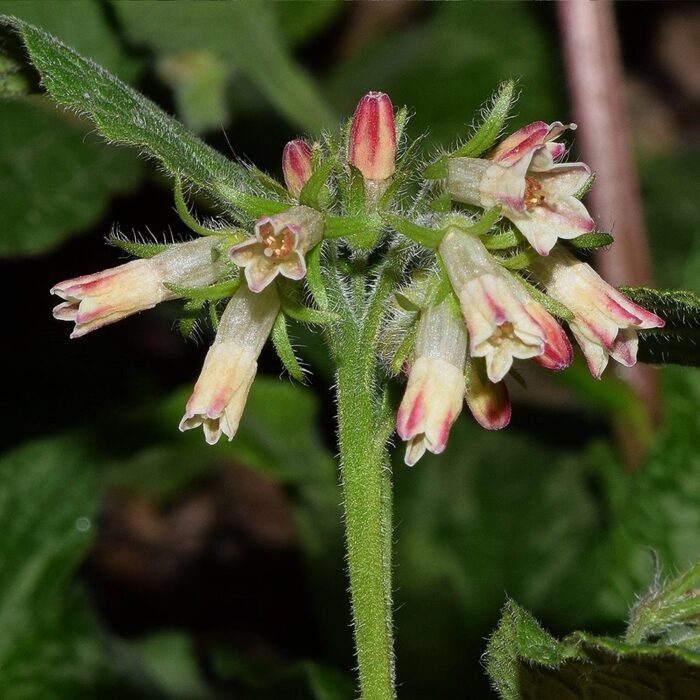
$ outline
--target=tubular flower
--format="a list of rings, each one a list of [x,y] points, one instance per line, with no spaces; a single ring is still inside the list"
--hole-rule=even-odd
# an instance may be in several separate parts
[[[312,174],[312,170],[311,149],[303,140],[295,139],[286,144],[283,151],[282,166],[283,174],[286,186],[290,193],[297,199],[302,189]]]
[[[370,92],[359,101],[353,117],[350,133],[348,152],[348,161],[359,169],[365,179],[375,181],[384,181],[391,177],[395,170],[396,144],[396,133],[393,106],[389,96],[381,92]]]
[[[397,416],[397,431],[401,439],[408,442],[404,462],[409,466],[414,465],[427,450],[439,455],[445,448],[450,428],[461,411],[464,398],[464,365],[466,354],[466,334],[462,321],[454,316],[448,301],[444,301],[439,305],[424,311],[421,317],[414,348],[415,358],[410,369],[408,383]]]
[[[504,216],[511,220],[540,255],[547,255],[558,240],[575,238],[594,229],[594,222],[585,207],[575,196],[584,186],[592,173],[585,163],[554,163],[564,153],[564,145],[552,140],[566,128],[559,121],[549,126],[542,122],[536,122],[521,129],[509,137],[496,148],[490,159],[468,158],[453,158],[448,161],[447,189],[452,198],[458,201],[487,208],[500,205]]]
[[[564,249],[557,248],[546,258],[539,258],[531,268],[534,277],[546,288],[549,295],[566,306],[575,316],[569,323],[570,329],[585,355],[591,375],[599,379],[611,357],[626,367],[635,365],[638,345],[637,329],[659,328],[665,325],[661,318],[632,302],[606,282],[589,266]]]
[[[242,285],[229,302],[221,317],[215,340],[208,352],[201,372],[193,392],[186,405],[186,410],[179,427],[182,432],[202,425],[207,443],[215,444],[223,433],[230,441],[236,434],[249,392],[257,371],[257,360],[270,332],[280,306],[279,298],[274,288],[270,288],[259,294],[252,293]]]
[[[511,415],[511,405],[507,388],[504,382],[493,383],[485,375],[483,364],[479,365],[477,360],[472,359],[468,361],[466,373],[466,398],[467,404],[475,420],[483,427],[490,430],[496,430],[506,427],[510,421]]]
[[[306,274],[305,254],[321,240],[324,225],[322,214],[306,206],[297,206],[279,214],[263,217],[256,222],[254,237],[232,247],[228,254],[234,263],[245,268],[245,276],[251,291],[259,292],[267,287],[279,273],[292,280],[301,280]]]
[[[218,239],[208,237],[174,245],[164,252],[147,259],[139,259],[101,272],[64,281],[54,286],[50,292],[65,300],[52,310],[55,318],[76,323],[70,338],[78,338],[105,325],[113,323],[133,314],[153,307],[160,302],[179,296],[165,287],[164,282],[189,287],[210,285],[222,274],[223,264],[215,249]]]
[[[514,358],[523,359],[541,357],[549,367],[561,369],[571,362],[571,349],[563,330],[541,305],[532,299],[523,286],[495,261],[479,239],[451,226],[442,240],[439,249],[453,288],[459,300],[469,335],[469,352],[472,357],[485,357],[487,377],[494,383],[499,382],[510,370]]]

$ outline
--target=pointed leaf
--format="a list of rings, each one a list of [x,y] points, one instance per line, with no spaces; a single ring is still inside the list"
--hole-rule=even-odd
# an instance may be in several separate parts
[[[272,328],[271,337],[274,347],[285,368],[292,378],[300,382],[304,383],[304,374],[291,344],[287,330],[287,324],[284,313],[279,313],[277,316]]]
[[[512,79],[502,82],[492,100],[491,105],[486,110],[486,114],[473,136],[461,147],[451,154],[451,157],[477,157],[493,146],[505,124],[516,97],[516,83]]]
[[[621,287],[620,291],[634,302],[658,315],[665,320],[666,324],[663,328],[639,331],[639,342],[638,360],[654,364],[677,364],[691,366],[700,366],[700,297],[691,291],[677,290],[659,290],[643,287]]]
[[[611,245],[614,243],[614,239],[611,234],[603,232],[591,232],[593,233],[584,234],[575,238],[568,240],[568,244],[575,248],[585,250],[589,250],[606,247]]]

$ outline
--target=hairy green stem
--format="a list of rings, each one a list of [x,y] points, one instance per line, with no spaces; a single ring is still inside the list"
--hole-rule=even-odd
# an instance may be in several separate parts
[[[391,560],[392,538],[392,514],[390,465],[386,444],[394,426],[389,403],[377,388],[378,374],[374,346],[385,299],[393,281],[391,272],[385,267],[368,299],[364,299],[365,289],[353,280],[352,289],[353,303],[345,308],[340,334],[342,350],[336,354],[338,365],[337,375],[338,427],[345,517],[347,556],[351,594],[356,652],[362,700],[395,700],[395,692],[392,616]],[[365,303],[364,314],[359,315]]]
[[[352,359],[354,348],[347,348],[350,360],[341,365],[337,375],[338,421],[345,517],[347,554],[352,604],[356,651],[362,700],[391,700],[395,699],[391,598],[391,485],[384,439],[377,440],[377,408],[374,404],[372,386],[366,382],[366,370]]]

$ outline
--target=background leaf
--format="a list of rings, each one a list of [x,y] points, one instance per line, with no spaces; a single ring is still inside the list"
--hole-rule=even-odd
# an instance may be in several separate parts
[[[260,2],[253,13],[243,4],[206,1],[195,4],[181,0],[164,5],[156,1],[145,0],[136,5],[130,2],[114,2],[113,6],[131,39],[151,46],[161,53],[178,53],[191,49],[218,54],[243,73],[256,86],[269,102],[298,127],[313,132],[334,124],[336,119],[331,109],[306,72],[292,60],[284,34],[276,20],[274,7]],[[303,36],[307,30],[300,20],[289,29],[293,37]],[[294,12],[307,17],[312,26],[319,19],[310,17],[303,3],[295,8]],[[288,11],[282,18],[290,18]]]

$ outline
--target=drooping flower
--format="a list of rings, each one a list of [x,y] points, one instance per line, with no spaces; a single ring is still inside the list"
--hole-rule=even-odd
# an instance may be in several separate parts
[[[504,216],[511,220],[540,255],[547,255],[559,238],[571,239],[592,231],[596,225],[585,207],[575,196],[584,186],[592,173],[585,163],[554,163],[564,152],[564,145],[553,141],[566,127],[557,122],[549,126],[543,122],[536,122],[521,129],[509,137],[496,148],[489,159],[471,158],[453,158],[448,161],[447,189],[452,198],[458,201],[487,208],[500,205]]]
[[[510,421],[511,415],[511,405],[507,388],[504,382],[493,383],[485,375],[483,365],[480,365],[480,361],[473,358],[467,361],[466,378],[466,398],[467,404],[475,420],[483,427],[490,430],[497,430],[506,427]]]
[[[283,174],[286,186],[290,193],[297,199],[301,191],[312,174],[312,168],[311,149],[303,140],[295,139],[286,144],[283,151],[282,166]]]
[[[193,392],[186,405],[186,410],[179,427],[182,432],[202,425],[207,443],[215,444],[223,433],[230,441],[236,434],[250,388],[256,375],[258,357],[268,337],[279,309],[280,302],[274,287],[257,294],[253,293],[243,284],[230,300],[221,317],[215,340],[208,352],[201,372]]]
[[[140,259],[97,273],[63,281],[52,288],[50,292],[65,300],[54,308],[53,313],[55,318],[76,323],[70,338],[77,338],[108,324],[113,323],[135,313],[148,309],[165,300],[176,298],[176,294],[166,288],[164,282],[186,287],[207,286],[217,280],[222,273],[223,262],[215,249],[220,240],[213,236],[174,245],[165,251],[147,259]]]
[[[306,274],[305,254],[321,240],[324,225],[322,214],[306,206],[296,206],[281,213],[260,218],[256,223],[254,237],[232,247],[229,252],[230,259],[238,265],[245,268],[245,276],[251,291],[259,292],[268,286],[278,274],[293,280],[301,280]]]
[[[491,382],[498,383],[511,369],[514,358],[525,359],[539,357],[552,369],[561,369],[571,362],[571,348],[563,330],[543,307],[530,296],[521,283],[497,263],[479,239],[451,226],[441,241],[439,250],[466,322],[469,336],[469,352],[471,356],[485,358],[487,375]]]
[[[395,170],[396,144],[396,133],[393,106],[389,96],[381,92],[370,92],[359,101],[353,117],[348,145],[348,161],[359,169],[365,179],[375,181],[383,181],[391,177]]]
[[[544,286],[551,297],[565,305],[575,316],[568,324],[586,358],[591,374],[599,379],[611,357],[626,367],[635,365],[638,345],[637,329],[663,328],[664,320],[634,303],[607,283],[586,263],[579,260],[567,250],[557,247],[548,257],[537,259],[531,269],[534,277]]]
[[[397,416],[397,432],[401,439],[408,442],[404,462],[409,466],[414,465],[427,450],[437,455],[445,449],[450,428],[461,411],[464,398],[464,365],[466,354],[466,333],[460,318],[456,318],[447,300],[423,312],[420,320],[414,348],[414,360],[410,368],[408,383]]]

